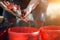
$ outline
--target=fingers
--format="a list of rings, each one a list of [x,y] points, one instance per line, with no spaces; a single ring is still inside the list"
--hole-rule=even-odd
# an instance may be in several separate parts
[[[10,4],[8,1],[4,1],[4,3],[6,6]]]
[[[20,19],[27,23],[29,22],[29,20],[25,18],[20,17],[22,18]]]
[[[0,5],[4,7],[6,7],[6,5],[2,2],[0,2]]]
[[[27,8],[23,10],[25,13],[24,18],[25,16],[25,18],[29,16],[30,14],[29,10]]]
[[[8,0],[7,2],[8,6],[10,3]]]
[[[23,11],[22,9],[21,16],[23,19],[23,21],[28,22],[29,22],[29,15],[31,14],[29,14],[27,9],[24,9]]]
[[[4,1],[4,3],[7,7],[8,9],[12,10],[13,9],[13,5],[8,1]]]

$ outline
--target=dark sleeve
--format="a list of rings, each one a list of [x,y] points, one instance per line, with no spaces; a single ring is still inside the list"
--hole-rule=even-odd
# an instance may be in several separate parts
[[[3,9],[0,5],[0,16],[2,16],[3,10]]]
[[[11,14],[7,11],[5,11],[4,16],[5,14],[6,18],[15,18],[15,16]]]

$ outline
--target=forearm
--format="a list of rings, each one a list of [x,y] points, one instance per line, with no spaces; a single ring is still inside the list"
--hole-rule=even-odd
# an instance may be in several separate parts
[[[30,11],[34,10],[39,3],[39,0],[31,0],[27,7],[28,10]]]

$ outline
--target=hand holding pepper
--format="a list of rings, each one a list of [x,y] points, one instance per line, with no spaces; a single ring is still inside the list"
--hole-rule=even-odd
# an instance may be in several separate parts
[[[25,22],[29,22],[29,16],[28,14],[26,18],[25,16],[28,11],[29,10],[25,9],[21,11],[21,16],[20,16]]]

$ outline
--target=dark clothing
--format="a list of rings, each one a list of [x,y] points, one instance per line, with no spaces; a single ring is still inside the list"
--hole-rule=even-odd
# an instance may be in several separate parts
[[[26,8],[30,1],[31,0],[13,0],[14,3],[18,5],[20,5],[22,10]]]
[[[0,16],[2,16],[3,10],[3,9],[0,5]]]
[[[17,18],[11,14],[7,11],[4,10],[4,17],[7,18]]]
[[[19,0],[19,4],[20,4],[22,10],[26,8],[30,1],[31,0]]]
[[[7,0],[15,4],[20,5],[22,10],[26,8],[30,1],[31,0],[15,0],[11,1],[13,0]]]

